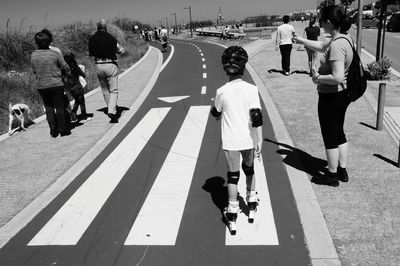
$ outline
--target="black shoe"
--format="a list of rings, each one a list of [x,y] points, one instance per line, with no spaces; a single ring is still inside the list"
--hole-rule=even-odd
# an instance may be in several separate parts
[[[56,129],[51,129],[50,132],[51,137],[55,138],[59,135],[59,131]]]
[[[68,131],[64,131],[60,132],[60,135],[61,137],[71,135],[71,131],[69,129]]]
[[[346,168],[341,168],[340,165],[337,169],[337,176],[338,180],[340,180],[342,182],[348,182],[349,180],[348,174],[346,170]]]
[[[311,182],[315,183],[315,184],[332,186],[335,187],[339,186],[338,176],[337,173],[332,173],[329,171],[328,170],[324,176],[313,177],[311,180]]]
[[[110,119],[109,123],[118,123],[118,119],[116,115],[114,114],[108,114],[108,116]]]

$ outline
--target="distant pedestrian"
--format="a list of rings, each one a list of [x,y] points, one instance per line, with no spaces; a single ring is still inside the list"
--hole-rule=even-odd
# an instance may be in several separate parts
[[[39,33],[35,34],[34,39],[38,49],[33,52],[31,56],[31,66],[36,78],[36,83],[35,85],[43,101],[45,109],[47,122],[48,122],[50,130],[50,135],[55,138],[59,135],[64,136],[70,135],[69,121],[67,121],[66,107],[64,101],[64,85],[61,72],[63,71],[69,76],[71,73],[69,66],[64,60],[61,54],[48,48],[51,42],[51,40],[48,35],[40,31]]]
[[[239,211],[238,190],[237,186],[239,179],[241,166],[246,176],[246,199],[250,212],[249,217],[249,222],[253,222],[258,200],[255,188],[254,169],[254,157],[259,158],[261,154],[263,138],[262,137],[262,120],[261,107],[257,87],[242,80],[246,64],[248,60],[248,56],[245,50],[238,46],[231,46],[225,50],[222,56],[222,61],[223,67],[227,74],[229,79],[228,83],[218,89],[216,93],[215,104],[211,111],[212,116],[221,121],[222,145],[226,158],[228,166],[227,180],[228,186],[228,203],[224,213],[226,221],[232,234],[236,234],[236,219]],[[242,157],[242,163],[240,166],[240,157]]]
[[[159,37],[159,33],[156,27],[154,27],[154,39],[155,41],[159,41],[160,40]]]
[[[328,170],[325,176],[314,178],[312,181],[319,184],[324,184],[334,186],[339,186],[338,180],[344,182],[348,182],[348,175],[346,170],[348,154],[348,143],[343,129],[344,125],[346,111],[350,101],[346,95],[346,82],[348,70],[353,58],[352,41],[351,36],[347,33],[351,26],[351,21],[342,8],[336,5],[324,7],[321,11],[321,22],[325,32],[330,34],[332,38],[330,42],[312,41],[296,36],[294,39],[311,49],[324,52],[320,62],[320,68],[313,73],[312,80],[317,86],[319,95],[318,108],[318,115],[328,163]]]
[[[79,65],[78,65],[75,56],[72,52],[69,52],[64,55],[64,59],[69,66],[71,70],[71,76],[66,78],[65,83],[66,89],[71,95],[74,99],[74,105],[72,109],[71,116],[71,120],[76,121],[77,119],[77,111],[80,106],[81,113],[79,121],[86,121],[91,119],[86,112],[86,108],[84,94],[84,87],[81,83],[81,78],[85,78],[86,75]]]
[[[303,36],[305,37],[309,40],[317,41],[319,36],[320,36],[320,28],[316,25],[315,24],[316,20],[314,16],[310,18],[309,26],[305,28]],[[307,52],[308,58],[308,64],[310,72],[310,76],[312,76],[312,71],[315,64],[315,60],[317,59],[317,51],[314,50],[309,48],[305,47]]]
[[[283,20],[284,24],[280,25],[277,30],[276,41],[276,50],[278,50],[278,44],[282,57],[281,62],[283,73],[287,76],[291,75],[290,74],[290,62],[292,46],[292,39],[295,34],[295,31],[293,26],[289,24],[290,19],[288,15],[284,15]]]
[[[303,23],[305,20],[304,16],[301,16],[301,22]]]
[[[89,40],[89,56],[94,57],[97,75],[107,107],[107,113],[110,119],[110,123],[118,123],[117,111],[118,91],[118,61],[117,54],[122,54],[125,50],[112,35],[107,32],[107,25],[104,19],[101,19],[97,24],[97,31]]]

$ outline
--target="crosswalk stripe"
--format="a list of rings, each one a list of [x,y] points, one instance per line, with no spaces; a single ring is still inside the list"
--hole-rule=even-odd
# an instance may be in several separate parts
[[[206,94],[207,87],[206,86],[202,86],[201,93],[202,94]]]
[[[261,160],[255,159],[254,161],[256,184],[256,191],[258,192],[259,204],[255,218],[254,223],[248,223],[248,217],[243,213],[239,213],[237,221],[237,231],[236,235],[231,235],[228,229],[226,229],[226,245],[230,246],[241,245],[279,245],[275,223],[273,214],[264,167],[262,159]],[[240,194],[246,201],[246,177],[242,170],[241,171],[238,188]]]
[[[210,106],[192,106],[189,111],[162,167],[131,229],[125,242],[125,245],[175,245],[176,240],[189,191],[198,157],[210,110]]]
[[[146,115],[105,160],[52,218],[29,243],[28,246],[49,245],[76,245],[79,240],[111,194],[142,150],[165,117],[171,108],[156,108],[150,110]]]

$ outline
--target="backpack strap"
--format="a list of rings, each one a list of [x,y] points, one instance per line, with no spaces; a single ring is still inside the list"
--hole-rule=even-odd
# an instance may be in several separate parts
[[[340,39],[345,39],[350,45],[352,49],[353,53],[353,57],[352,61],[354,58],[354,54],[358,52],[356,51],[355,47],[354,42],[350,42],[350,40],[348,38],[344,37],[339,37],[333,40],[332,41],[332,42],[337,40]],[[343,89],[347,89],[346,88],[342,82],[341,84],[340,84]],[[350,65],[349,66],[350,68]]]

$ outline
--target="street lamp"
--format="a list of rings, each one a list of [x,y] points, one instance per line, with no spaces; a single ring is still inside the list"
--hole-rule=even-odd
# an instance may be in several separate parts
[[[188,9],[189,10],[189,14],[190,24],[189,23],[190,26],[191,38],[193,38],[192,25],[191,10],[191,6],[188,7],[183,9]]]
[[[174,15],[175,19],[175,29],[176,33],[174,34],[178,34],[177,23],[177,18],[176,13],[172,13],[171,15]]]
[[[166,24],[167,34],[168,39],[169,37],[169,30],[168,21],[168,17],[164,17],[166,20]]]

